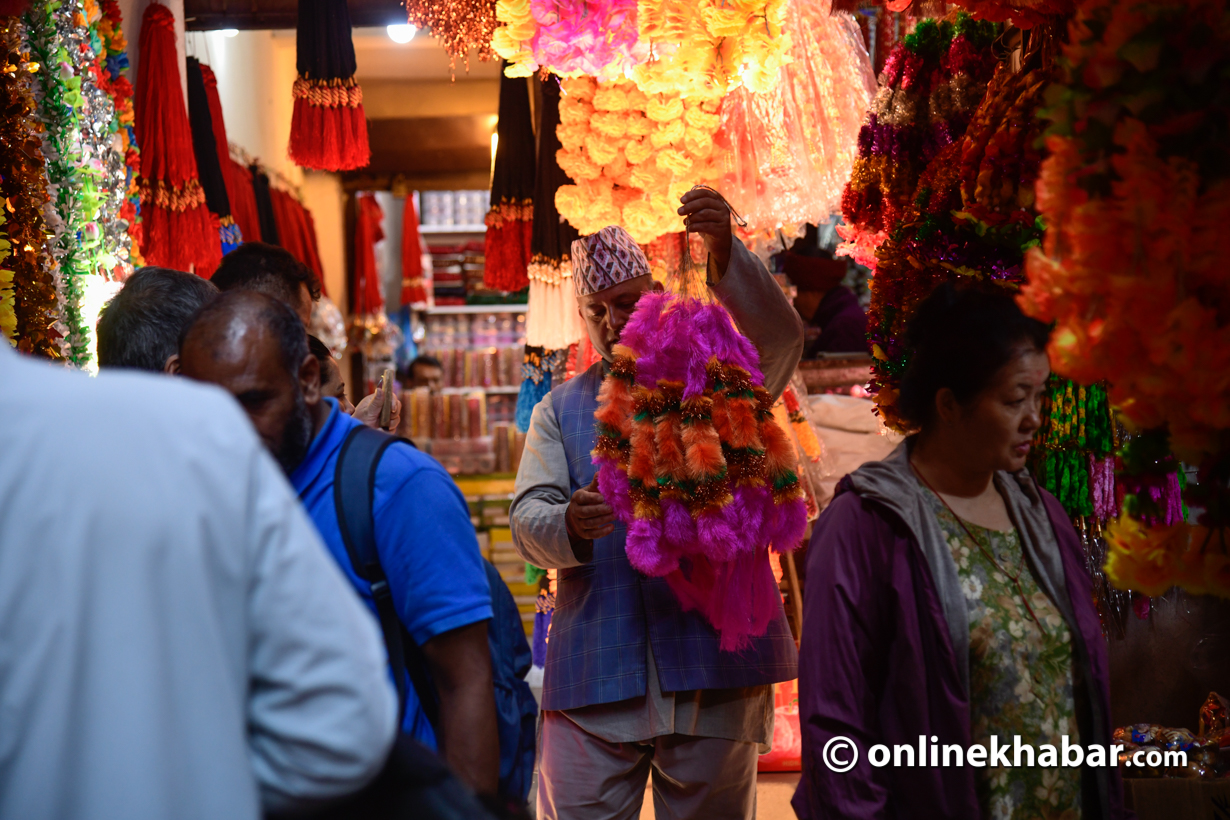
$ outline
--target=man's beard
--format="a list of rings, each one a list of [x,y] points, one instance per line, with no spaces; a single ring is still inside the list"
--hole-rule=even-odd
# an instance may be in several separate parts
[[[285,427],[275,457],[288,477],[300,465],[306,456],[312,440],[312,418],[301,392],[297,390],[294,410]]]

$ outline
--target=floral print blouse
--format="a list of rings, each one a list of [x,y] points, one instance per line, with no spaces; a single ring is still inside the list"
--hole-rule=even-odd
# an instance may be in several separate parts
[[[999,745],[1012,746],[1016,734],[1037,753],[1043,743],[1060,749],[1065,734],[1073,745],[1080,742],[1075,718],[1070,633],[1059,611],[1041,590],[1024,557],[1018,533],[994,531],[966,522],[967,529],[995,557],[996,567],[937,496],[923,488],[955,560],[968,611],[970,628],[971,741],[990,749],[990,738],[997,735]],[[993,820],[1078,820],[1081,815],[1080,768],[1032,766],[992,767],[988,756],[988,766],[974,769],[982,815]],[[1025,596],[1042,629],[1029,614],[1014,583],[1000,568],[1019,577]]]

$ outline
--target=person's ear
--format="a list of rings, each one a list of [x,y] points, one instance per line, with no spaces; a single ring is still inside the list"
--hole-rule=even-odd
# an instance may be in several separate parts
[[[299,371],[299,383],[300,389],[306,403],[311,406],[319,403],[322,395],[321,386],[321,372],[319,360],[313,355],[309,353],[301,363]]]
[[[960,405],[953,391],[946,387],[938,390],[935,395],[935,403],[936,419],[949,423],[956,421],[959,417]]]
[[[180,375],[181,371],[180,362],[180,357],[179,353],[174,353],[167,357],[162,369],[164,373],[174,376]]]

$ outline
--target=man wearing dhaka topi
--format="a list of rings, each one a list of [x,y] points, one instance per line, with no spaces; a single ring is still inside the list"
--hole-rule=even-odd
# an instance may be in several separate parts
[[[626,531],[598,492],[591,455],[596,443],[594,415],[603,378],[609,371],[615,346],[642,293],[663,289],[652,279],[646,257],[624,230],[612,226],[572,244],[572,267],[578,306],[592,344],[604,360],[548,393],[534,410],[511,510],[513,536],[520,555],[535,566],[559,569],[557,599],[546,653],[537,811],[540,820],[598,820],[637,817],[652,770],[655,813],[658,817],[744,820],[754,817],[757,756],[772,741],[773,684],[797,676],[797,652],[780,603],[766,633],[741,652],[720,652],[718,634],[698,611],[685,612],[664,579],[643,576],[630,565],[625,549]],[[730,207],[714,190],[698,188],[683,195],[680,211],[689,229],[703,235],[708,252],[708,285],[758,351],[767,390],[777,397],[792,376],[803,348],[803,329],[797,313],[763,265],[732,235]]]

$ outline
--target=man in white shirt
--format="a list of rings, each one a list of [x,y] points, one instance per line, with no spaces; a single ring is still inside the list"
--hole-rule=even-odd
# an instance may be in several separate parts
[[[333,563],[282,474],[233,400],[215,388],[139,373],[105,373],[96,379],[28,359],[0,343],[0,598],[0,818],[257,819],[263,811],[283,810],[353,792],[378,774],[395,735],[397,707],[377,626]],[[45,411],[48,397],[72,417]]]

